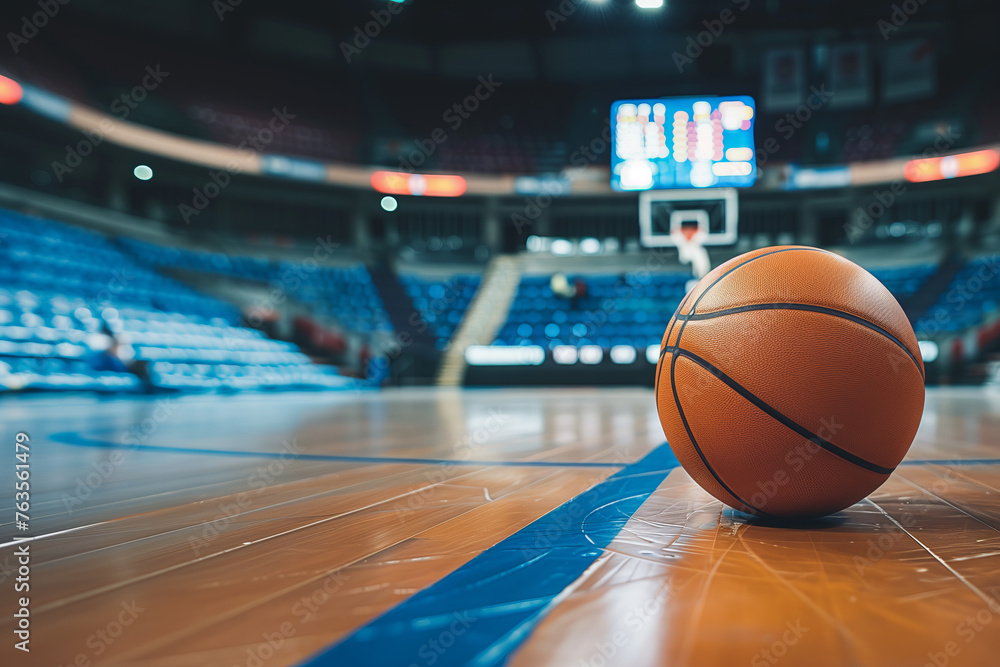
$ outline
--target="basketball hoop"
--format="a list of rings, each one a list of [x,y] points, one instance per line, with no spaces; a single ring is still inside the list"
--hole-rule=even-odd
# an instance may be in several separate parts
[[[710,271],[711,267],[710,260],[708,253],[704,246],[704,241],[707,236],[706,232],[697,225],[680,225],[671,231],[671,236],[678,251],[678,257],[682,264],[690,264],[694,278],[694,283]]]

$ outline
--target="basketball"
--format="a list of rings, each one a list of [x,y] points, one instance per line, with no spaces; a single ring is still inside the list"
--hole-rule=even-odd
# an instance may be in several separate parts
[[[369,0],[365,2],[29,0],[3,3],[8,49],[0,49],[0,414],[13,481],[0,465],[0,499],[16,506],[0,520],[0,572],[19,567],[17,609],[0,621],[0,665],[150,665],[627,667],[638,664],[842,667],[846,665],[999,666],[1000,622],[959,642],[970,619],[1000,614],[1000,404],[1000,87],[984,82],[985,65],[1000,60],[1000,2],[931,0],[754,1],[590,0]]]
[[[812,247],[778,246],[743,254],[713,269],[689,291],[665,329],[656,374],[656,406],[669,445],[688,474],[711,495],[739,511],[766,517],[810,518],[834,513],[862,500],[885,481],[906,454],[920,422],[924,400],[924,370],[916,337],[899,303],[876,278],[856,264],[836,254]]]

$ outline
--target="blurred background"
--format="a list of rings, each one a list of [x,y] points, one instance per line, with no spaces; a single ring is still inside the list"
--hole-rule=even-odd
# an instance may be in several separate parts
[[[1000,343],[1000,102],[996,3],[983,0],[838,0],[551,0],[283,3],[247,0],[128,2],[121,0],[40,0],[4,3],[0,72],[0,392],[74,390],[125,392],[372,388],[390,385],[614,384],[652,385],[660,338],[697,268],[671,245],[657,209],[632,188],[612,188],[612,139],[619,140],[613,102],[683,96],[748,96],[754,100],[754,183],[720,204],[711,188],[696,209],[735,217],[734,234],[706,245],[712,267],[745,251],[774,244],[813,244],[841,253],[874,273],[898,298],[920,338],[929,384],[998,384]],[[645,209],[653,228],[639,224]]]

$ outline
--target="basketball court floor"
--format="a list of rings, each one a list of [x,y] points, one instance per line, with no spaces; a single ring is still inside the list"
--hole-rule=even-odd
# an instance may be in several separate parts
[[[691,482],[664,444],[651,390],[398,390],[358,393],[112,399],[23,396],[0,401],[0,419],[12,454],[16,431],[31,436],[30,657],[13,650],[11,612],[3,611],[0,664],[181,666],[340,665],[554,665],[570,667],[616,665],[997,665],[1000,640],[1000,395],[980,389],[929,389],[923,422],[908,458],[875,494],[838,515],[796,526],[773,525],[726,508]],[[18,569],[12,510],[0,519],[0,587],[8,601]],[[13,505],[12,483],[0,490],[6,508]]]

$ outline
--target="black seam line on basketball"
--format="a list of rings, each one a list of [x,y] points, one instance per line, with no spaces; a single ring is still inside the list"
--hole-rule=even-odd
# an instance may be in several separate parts
[[[764,516],[771,516],[756,508],[740,498],[725,484],[708,461],[697,442],[689,425],[680,403],[676,385],[675,371],[678,354],[672,354],[670,376],[676,408],[692,444],[706,468],[723,488],[746,507],[750,508]],[[796,247],[767,252],[749,259],[728,270],[709,285],[698,297],[692,305],[689,314],[693,314],[701,300],[717,283],[737,269],[754,260],[774,254],[796,250],[817,250],[813,249]],[[678,337],[675,346],[679,346],[683,332],[688,320],[684,320],[678,332]],[[666,349],[671,346],[667,345],[661,352],[661,356]]]
[[[681,405],[676,385],[675,369],[678,354],[672,355],[670,372],[672,392],[675,400],[675,405],[689,439],[703,464],[724,490],[744,506],[765,517],[774,517],[744,500],[733,491],[720,477],[708,461],[704,453],[698,444]],[[768,252],[749,259],[730,269],[710,284],[694,302],[689,313],[693,314],[698,304],[714,285],[734,271],[747,263],[759,258],[773,254],[798,249],[800,248],[790,248]],[[678,332],[678,337],[675,345],[679,345],[687,320],[683,320]],[[667,345],[664,349],[671,347]]]
[[[678,355],[674,354],[672,358],[671,363],[671,382],[675,405],[689,439],[703,464],[713,477],[726,492],[745,507],[751,509],[759,515],[768,518],[776,518],[771,515],[756,507],[743,499],[732,490],[722,479],[707,460],[705,455],[699,446],[680,403],[679,397],[674,376],[674,366]]]
[[[674,355],[674,360],[679,356],[686,357],[712,374],[743,397],[774,419],[808,440],[843,459],[858,466],[874,472],[887,475],[892,473],[895,469],[877,465],[841,448],[829,441],[810,431],[774,408],[738,383],[708,361],[689,351],[675,347],[671,351]]]
[[[866,327],[887,338],[899,347],[913,362],[921,376],[924,377],[923,369],[917,359],[905,344],[887,330],[868,320],[844,311],[809,304],[787,303],[767,303],[742,306],[712,312],[693,315],[682,315],[682,319],[701,321],[738,313],[765,310],[790,310],[814,312],[833,316],[851,321]]]
[[[669,344],[673,329],[676,324],[681,318],[681,310],[690,296],[691,292],[690,290],[685,295],[676,310],[672,318],[672,321],[666,333],[665,342]],[[662,350],[657,363],[655,382],[654,383],[654,396],[658,396],[658,390],[661,371],[660,365],[662,361]]]

